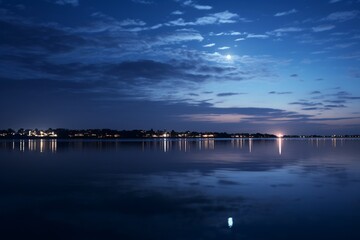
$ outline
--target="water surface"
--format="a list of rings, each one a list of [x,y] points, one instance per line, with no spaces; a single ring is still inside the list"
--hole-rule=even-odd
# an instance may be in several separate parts
[[[0,141],[0,227],[2,239],[258,239],[360,239],[360,141],[353,139],[266,139],[178,140],[161,139],[156,141],[104,141],[82,140],[72,141],[50,140],[32,140]]]

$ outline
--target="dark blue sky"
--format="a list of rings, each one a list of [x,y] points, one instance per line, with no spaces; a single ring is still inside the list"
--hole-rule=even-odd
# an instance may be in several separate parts
[[[0,103],[1,111],[0,128],[46,128],[50,127],[85,128],[205,130],[239,132],[263,132],[293,134],[335,134],[360,132],[360,10],[359,0],[244,1],[186,0],[114,0],[110,1],[90,0],[42,0],[34,1],[0,0]]]

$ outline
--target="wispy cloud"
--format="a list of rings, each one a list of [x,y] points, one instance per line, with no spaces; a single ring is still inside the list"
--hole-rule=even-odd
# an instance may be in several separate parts
[[[190,6],[196,9],[201,10],[211,10],[212,8],[212,6],[206,5],[202,5],[194,3],[192,0],[187,0],[182,3],[186,6]]]
[[[329,105],[324,105],[325,108],[345,108],[346,106],[342,104],[327,104]]]
[[[294,27],[287,27],[285,28],[279,28],[274,30],[273,32],[278,33],[294,32],[299,32],[304,30],[302,28]]]
[[[237,123],[247,119],[247,118],[251,116],[247,115],[239,114],[190,114],[188,115],[181,115],[182,118],[187,121],[202,122],[225,123]]]
[[[216,33],[212,32],[211,31],[209,35],[212,36],[236,36],[240,35],[244,35],[248,34],[244,32],[244,33],[236,31],[232,31],[228,32],[222,32]]]
[[[243,19],[239,18],[238,14],[229,12],[230,11],[223,11],[225,12],[220,12],[206,15],[206,16],[198,18],[194,21],[186,22],[183,18],[179,18],[175,20],[169,22],[164,25],[171,26],[189,26],[204,25],[219,24],[230,23],[234,23],[238,21]]]
[[[247,38],[251,38],[264,39],[268,38],[270,36],[263,34],[249,34],[248,33]]]
[[[239,93],[229,92],[226,92],[222,93],[218,93],[217,96],[220,97],[232,96],[239,95]]]
[[[289,91],[283,92],[272,91],[268,93],[270,94],[274,94],[281,95],[291,94],[293,93]]]
[[[175,11],[174,11],[170,14],[175,15],[180,15],[184,14],[184,12],[177,10]]]
[[[291,74],[290,77],[296,78],[297,76],[298,78],[298,74]]]
[[[319,32],[328,31],[333,29],[336,27],[333,25],[321,25],[313,27],[312,28],[313,32]]]
[[[210,10],[213,8],[211,6],[207,5],[202,5],[194,4],[193,7],[199,10]]]
[[[222,50],[226,50],[231,48],[227,46],[222,46],[224,47],[220,47],[217,49]]]
[[[324,102],[332,103],[335,104],[339,104],[346,103],[346,100],[325,100]]]
[[[317,102],[300,101],[297,102],[292,102],[288,104],[293,105],[300,105],[306,107],[320,106],[324,104]]]
[[[160,36],[155,44],[159,45],[170,44],[179,43],[189,41],[198,41],[200,42],[204,39],[200,33],[192,29],[180,29],[170,34],[162,36]]]
[[[109,31],[115,32],[122,31],[137,32],[147,30],[151,30],[156,29],[162,26],[162,24],[158,24],[153,26],[145,27],[145,25],[148,25],[144,21],[137,19],[129,19],[131,18],[125,19],[120,21],[111,16],[105,14],[101,12],[95,12],[91,14],[91,17],[95,18],[98,20],[96,22],[92,22],[92,24],[86,27],[79,27],[73,30],[73,31],[82,32],[94,33],[98,32]]]
[[[292,10],[281,12],[279,12],[273,15],[276,17],[279,17],[288,15],[293,14],[299,12],[295,9],[290,9]]]
[[[211,44],[206,44],[202,46],[207,48],[215,46],[215,43],[209,43]]]
[[[136,19],[126,19],[122,21],[118,24],[121,26],[143,26],[147,24],[143,21]]]
[[[335,12],[330,14],[326,17],[321,20],[325,21],[336,21],[343,22],[348,21],[354,19],[358,16],[359,12],[358,10],[355,10],[351,11],[347,11]]]

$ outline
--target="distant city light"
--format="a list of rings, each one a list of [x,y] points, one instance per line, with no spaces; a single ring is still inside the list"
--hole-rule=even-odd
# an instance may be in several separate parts
[[[233,219],[234,218],[230,217],[228,219],[228,224],[229,228],[232,228],[233,224]]]

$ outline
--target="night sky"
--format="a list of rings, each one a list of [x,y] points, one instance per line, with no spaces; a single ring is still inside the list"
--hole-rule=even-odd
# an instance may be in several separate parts
[[[40,0],[34,1],[0,0],[0,105],[1,111],[0,128],[88,128],[189,130],[210,131],[281,133],[286,134],[348,134],[360,132],[360,0],[315,0],[281,1],[253,0],[249,1],[181,0]]]

